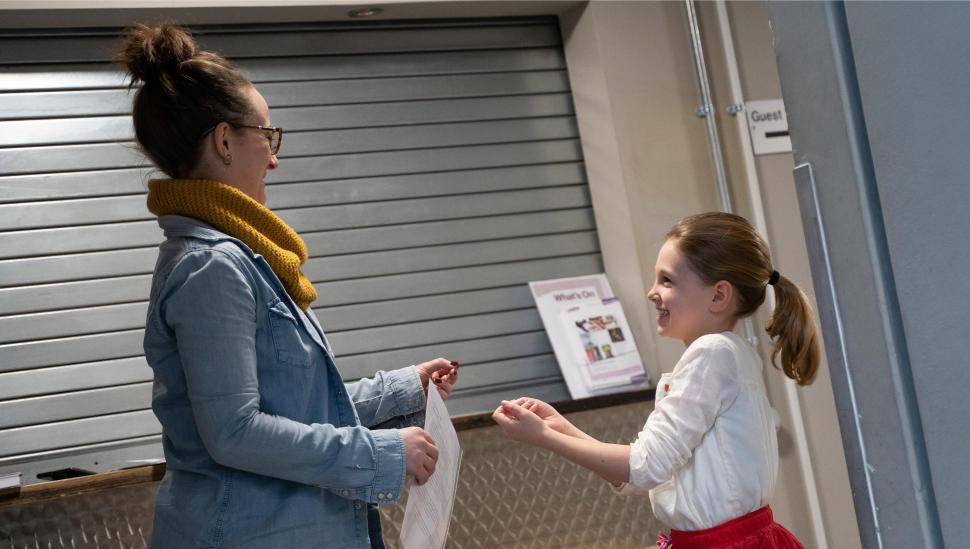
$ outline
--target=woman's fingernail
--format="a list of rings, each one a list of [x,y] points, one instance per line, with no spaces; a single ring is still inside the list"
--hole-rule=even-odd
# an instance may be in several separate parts
[[[441,380],[436,378],[432,380],[434,381],[433,382],[437,384],[440,384],[441,382]]]
[[[458,367],[459,365],[459,363],[455,361],[450,361],[450,364],[453,366]]]

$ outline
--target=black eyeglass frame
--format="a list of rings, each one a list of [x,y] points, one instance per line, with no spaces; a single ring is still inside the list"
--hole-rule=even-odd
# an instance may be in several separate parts
[[[266,138],[270,141],[270,145],[273,155],[277,155],[281,147],[284,129],[280,127],[238,124],[232,122],[226,121],[226,123],[235,128],[246,128],[257,129],[275,134],[275,147],[273,144],[273,135],[267,135]],[[214,130],[219,125],[217,124],[204,131],[199,139],[203,138]]]

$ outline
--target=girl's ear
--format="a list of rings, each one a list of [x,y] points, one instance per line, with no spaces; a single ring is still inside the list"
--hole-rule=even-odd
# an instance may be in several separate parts
[[[734,286],[727,281],[723,280],[716,282],[713,286],[713,295],[710,307],[710,312],[715,313],[721,313],[727,310],[730,306],[733,300]]]

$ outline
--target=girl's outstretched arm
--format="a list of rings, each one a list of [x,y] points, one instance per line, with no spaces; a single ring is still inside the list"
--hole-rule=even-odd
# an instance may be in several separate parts
[[[587,436],[583,437],[572,436],[555,430],[539,416],[515,402],[503,401],[493,414],[493,418],[511,439],[549,450],[577,464],[590,470],[616,486],[629,480],[629,468],[630,448],[626,445],[610,444],[601,442]]]

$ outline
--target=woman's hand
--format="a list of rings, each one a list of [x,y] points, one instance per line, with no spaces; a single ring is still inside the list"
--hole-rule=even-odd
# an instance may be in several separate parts
[[[548,438],[552,429],[543,419],[531,411],[513,401],[502,401],[501,405],[496,409],[492,416],[493,420],[501,427],[503,431],[510,439],[535,446],[541,446]]]
[[[405,451],[406,474],[414,477],[415,481],[418,485],[424,484],[434,472],[438,455],[438,451],[432,438],[424,429],[417,427],[409,427],[400,430]]]
[[[453,387],[457,380],[457,375],[459,363],[442,358],[438,358],[433,360],[416,365],[417,371],[426,394],[429,386],[429,382],[433,383],[438,389],[443,400],[447,399],[451,392]]]

